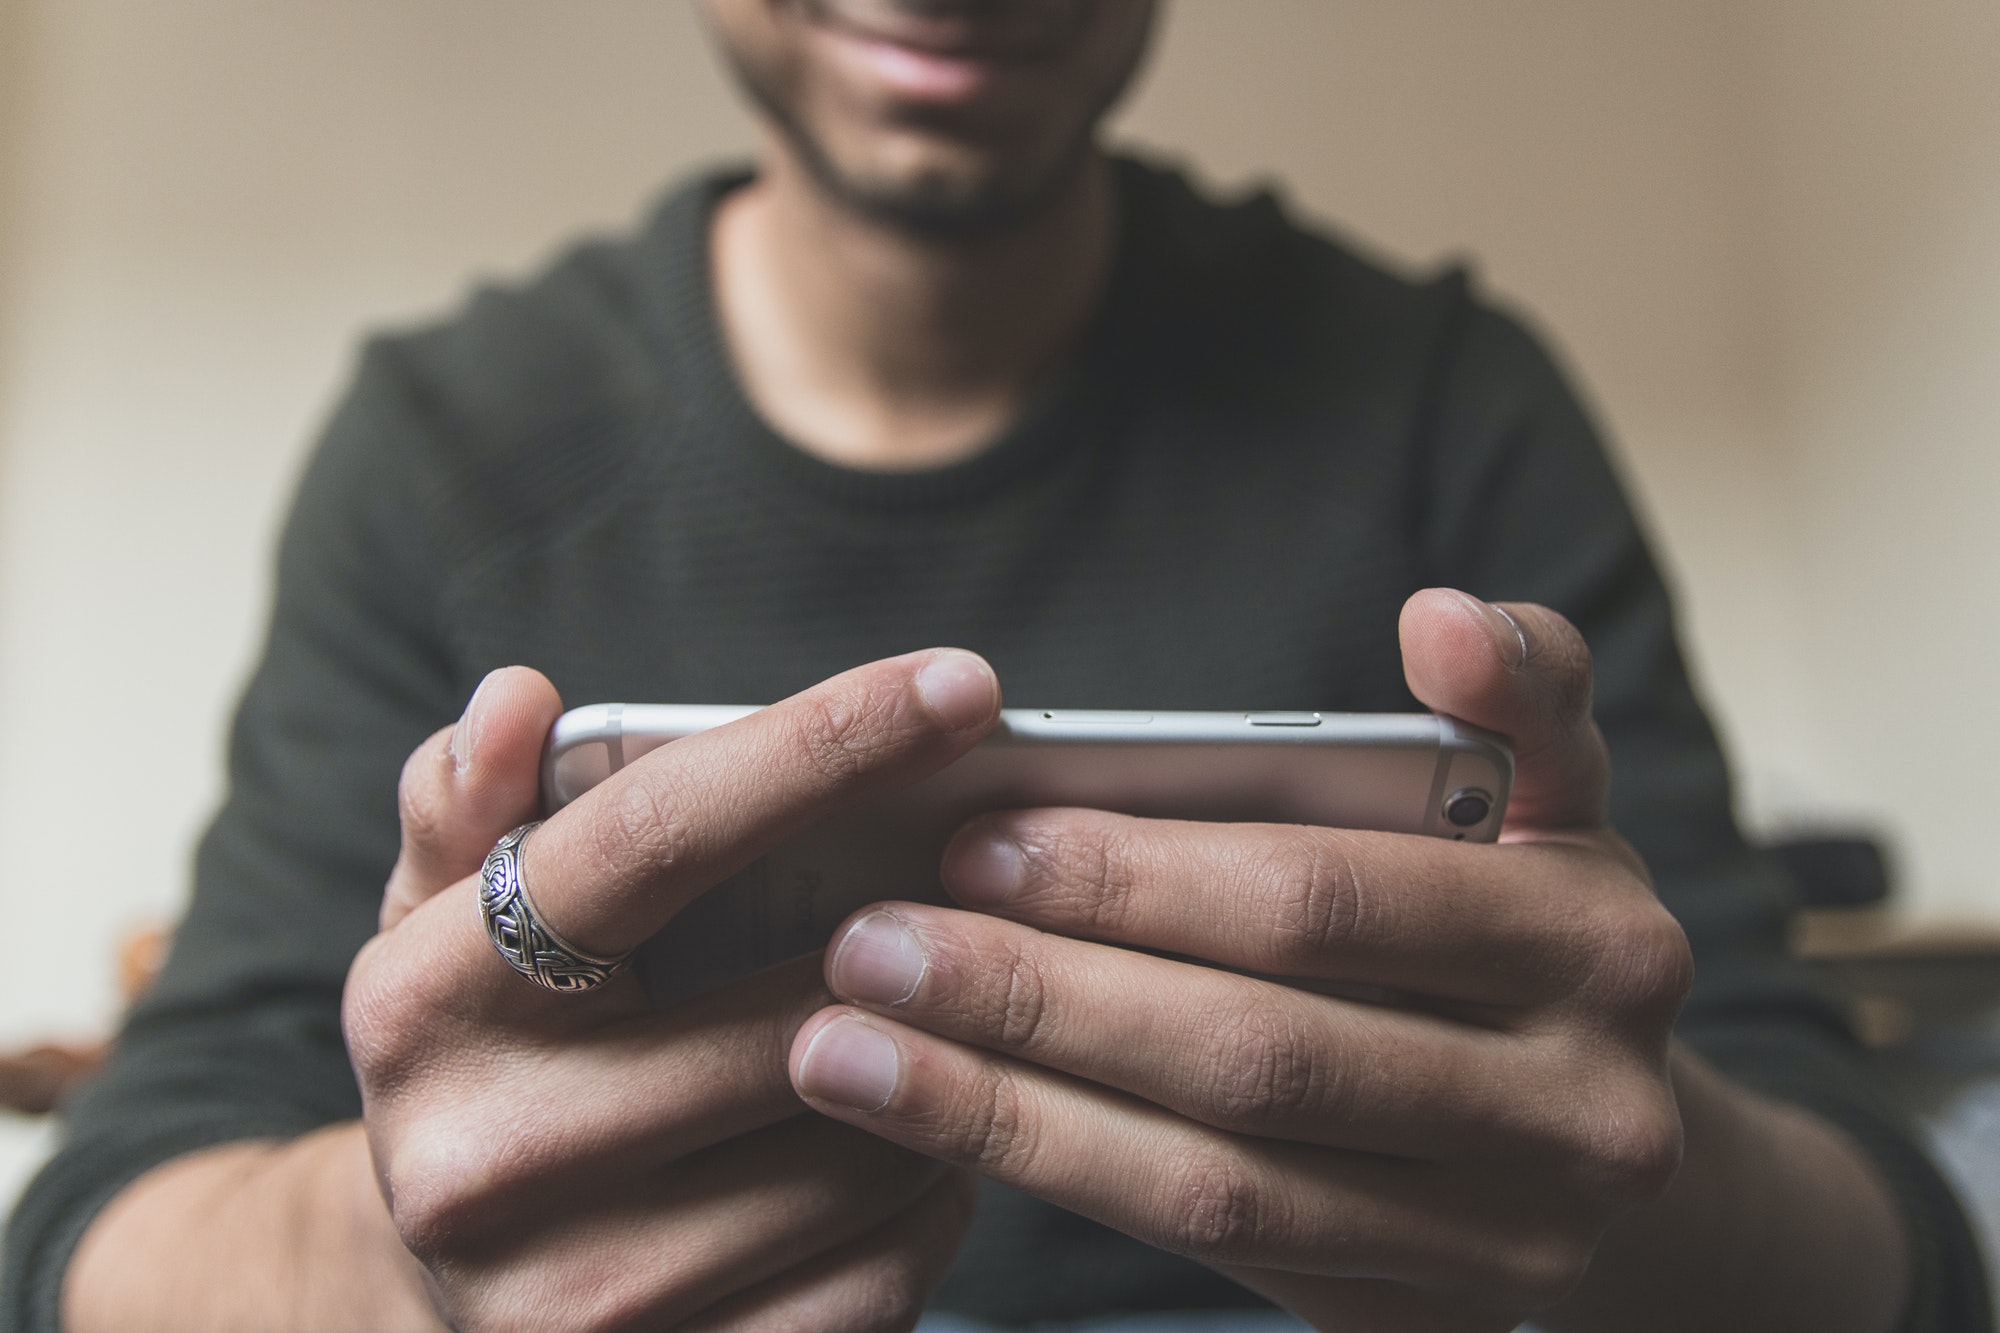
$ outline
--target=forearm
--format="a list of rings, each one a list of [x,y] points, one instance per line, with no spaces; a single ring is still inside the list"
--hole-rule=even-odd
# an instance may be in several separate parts
[[[421,1269],[401,1246],[375,1183],[362,1126],[352,1121],[282,1144],[232,1144],[170,1162],[141,1177],[115,1198],[89,1227],[70,1265],[62,1295],[65,1333],[313,1333],[367,1329],[387,1333],[439,1333],[442,1328],[424,1291]]]
[[[1687,1136],[1683,1167],[1665,1196],[1613,1226],[1577,1295],[1540,1321],[1564,1333],[1679,1333],[1683,1330],[1836,1333],[1885,1333],[1894,1327],[1906,1299],[1911,1265],[1909,1236],[1895,1201],[1873,1166],[1844,1135],[1803,1111],[1755,1096],[1735,1086],[1684,1049],[1675,1053],[1674,1080]]]

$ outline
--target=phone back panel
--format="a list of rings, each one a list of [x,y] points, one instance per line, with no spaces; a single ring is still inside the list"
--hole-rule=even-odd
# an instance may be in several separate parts
[[[697,899],[641,950],[638,962],[651,992],[665,1004],[822,946],[840,920],[867,903],[887,899],[945,902],[937,871],[943,847],[959,824],[983,811],[1046,806],[1081,806],[1152,818],[1309,824],[1490,841],[1498,835],[1512,776],[1512,755],[1496,737],[1431,714],[1092,713],[1057,710],[1006,710],[994,732],[953,765],[906,790],[864,803],[812,828]],[[544,763],[544,793],[551,812],[671,740],[744,717],[755,708],[612,704],[573,710],[557,722]],[[1484,799],[1485,816],[1463,827],[1446,814],[1467,793]]]

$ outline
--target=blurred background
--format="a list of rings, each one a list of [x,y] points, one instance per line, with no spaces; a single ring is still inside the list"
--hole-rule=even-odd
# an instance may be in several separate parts
[[[1151,72],[1116,121],[1118,138],[1192,162],[1220,190],[1275,183],[1296,206],[1412,271],[1462,256],[1556,340],[1591,393],[1678,587],[1696,671],[1738,766],[1744,817],[1764,834],[1860,826],[1884,836],[1895,855],[1898,921],[1933,930],[2000,932],[2000,790],[1990,758],[2000,721],[2000,255],[2000,4],[1964,0],[1180,0],[1169,4]],[[0,922],[0,1049],[104,1028],[118,1011],[117,941],[136,923],[177,913],[193,839],[220,796],[223,727],[261,635],[275,530],[302,457],[366,330],[442,313],[476,281],[526,273],[578,230],[625,227],[672,176],[747,151],[751,131],[685,0],[0,0]],[[0,1117],[0,1203],[48,1145],[45,1122]]]

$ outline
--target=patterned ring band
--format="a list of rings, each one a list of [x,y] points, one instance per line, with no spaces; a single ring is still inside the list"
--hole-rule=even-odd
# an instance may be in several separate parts
[[[517,972],[538,986],[557,992],[577,992],[592,989],[607,982],[631,954],[610,958],[594,956],[574,947],[538,918],[529,900],[520,860],[520,849],[527,836],[540,824],[528,823],[506,834],[495,845],[482,865],[479,908],[486,933],[498,952]]]

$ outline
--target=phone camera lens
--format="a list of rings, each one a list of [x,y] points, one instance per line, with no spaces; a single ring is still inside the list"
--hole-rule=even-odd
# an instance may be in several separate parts
[[[1453,825],[1460,828],[1470,828],[1479,824],[1487,818],[1492,808],[1492,797],[1487,793],[1477,789],[1464,789],[1452,795],[1445,804],[1444,813],[1447,820]]]

